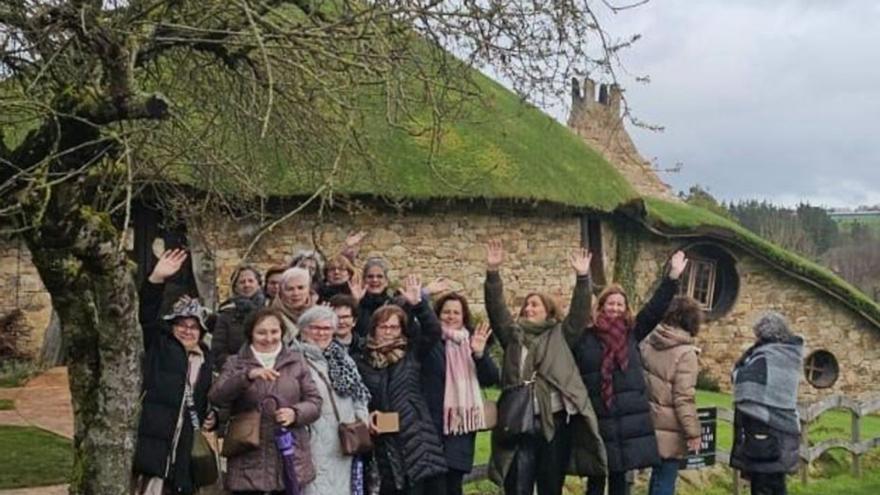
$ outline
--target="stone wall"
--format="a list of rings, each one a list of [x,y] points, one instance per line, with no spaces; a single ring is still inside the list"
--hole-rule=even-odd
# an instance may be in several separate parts
[[[507,256],[502,272],[510,304],[518,304],[527,292],[544,291],[558,298],[566,308],[575,277],[566,259],[570,250],[578,245],[580,238],[580,220],[573,215],[531,215],[502,210],[489,213],[469,213],[458,210],[430,211],[400,215],[383,211],[372,210],[350,215],[342,213],[327,214],[319,226],[314,216],[304,215],[286,222],[260,241],[251,258],[262,271],[274,264],[287,264],[298,248],[312,249],[316,247],[326,255],[332,255],[339,249],[348,233],[363,230],[367,232],[358,259],[360,263],[371,255],[386,258],[391,267],[390,279],[393,283],[409,273],[419,274],[424,283],[436,277],[443,276],[451,280],[453,289],[463,292],[473,304],[475,311],[482,312],[486,241],[496,237],[503,240]],[[221,301],[230,295],[230,275],[240,262],[253,229],[230,225],[221,221],[205,232],[206,240],[213,252]],[[231,231],[248,235],[229,235]]]
[[[735,361],[754,341],[751,324],[765,311],[773,310],[784,314],[797,332],[805,338],[805,357],[817,350],[829,350],[836,358],[840,369],[838,381],[831,388],[817,389],[802,378],[800,393],[802,399],[813,399],[835,393],[854,395],[880,391],[880,330],[827,294],[792,278],[741,250],[728,249],[736,260],[740,283],[737,299],[728,313],[704,326],[698,338],[701,349],[700,366],[717,379],[723,390],[730,391],[729,373]],[[689,241],[670,241],[645,233],[640,244],[637,266],[637,301],[644,301],[650,294],[663,268],[663,263],[674,250],[690,243]]]
[[[23,318],[20,322],[22,333],[17,342],[17,348],[25,357],[36,357],[39,353],[45,332],[51,319],[51,299],[42,282],[36,269],[31,260],[31,254],[24,245],[14,241],[2,240],[0,244],[0,311],[0,318],[19,309],[23,314]]]

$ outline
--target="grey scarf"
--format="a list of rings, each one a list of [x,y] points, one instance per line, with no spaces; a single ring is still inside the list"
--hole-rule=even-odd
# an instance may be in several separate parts
[[[734,401],[737,409],[741,412],[763,422],[772,428],[797,434],[800,429],[797,411],[797,392],[803,364],[803,338],[795,337],[783,342],[759,342],[745,352],[735,365],[732,374],[732,380],[734,384]]]

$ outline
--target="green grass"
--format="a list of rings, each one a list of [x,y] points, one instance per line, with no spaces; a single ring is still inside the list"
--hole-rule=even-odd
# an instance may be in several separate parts
[[[13,410],[14,408],[14,403],[12,400],[6,399],[0,399],[0,411],[7,410]]]
[[[70,441],[54,434],[32,427],[0,426],[0,489],[4,489],[59,484],[67,482],[72,468],[72,447]]]
[[[645,198],[647,223],[665,235],[686,237],[707,236],[718,238],[739,246],[753,255],[790,274],[810,283],[836,298],[842,303],[872,321],[875,326],[880,326],[880,306],[860,290],[826,268],[801,256],[786,250],[766,240],[736,223],[704,209],[681,203],[674,203],[654,198]]]

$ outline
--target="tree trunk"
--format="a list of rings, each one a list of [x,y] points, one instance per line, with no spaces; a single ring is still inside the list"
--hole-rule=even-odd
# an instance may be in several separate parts
[[[49,292],[61,320],[68,359],[69,374],[75,419],[74,466],[70,493],[87,495],[124,494],[130,490],[131,467],[136,440],[136,430],[140,412],[142,336],[138,321],[138,304],[133,265],[118,247],[118,231],[105,215],[95,213],[78,201],[62,201],[59,197],[80,197],[85,194],[73,184],[65,187],[70,195],[54,191],[38,228],[27,234],[28,246],[33,254],[33,260]]]

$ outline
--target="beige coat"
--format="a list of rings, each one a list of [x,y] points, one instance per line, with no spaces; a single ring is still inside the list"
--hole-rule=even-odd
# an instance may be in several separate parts
[[[700,425],[696,410],[695,389],[699,367],[698,362],[698,349],[693,345],[694,341],[693,337],[682,329],[661,324],[640,345],[643,361],[653,424],[655,429],[660,457],[664,459],[684,458],[687,454],[686,439],[700,437]]]

